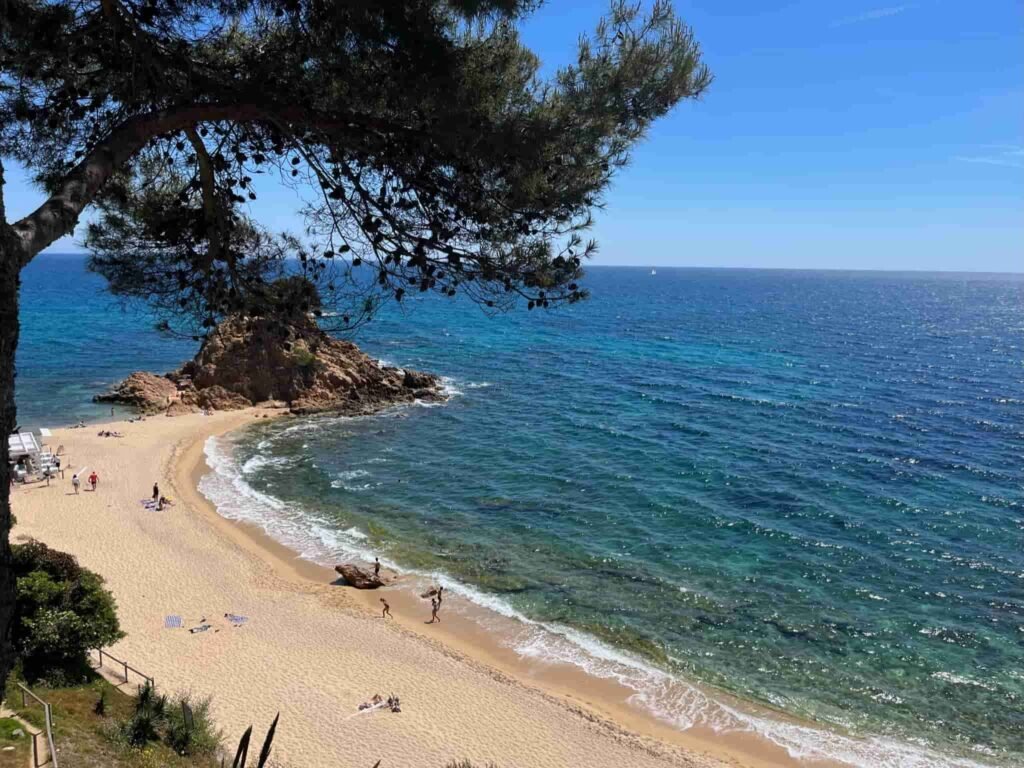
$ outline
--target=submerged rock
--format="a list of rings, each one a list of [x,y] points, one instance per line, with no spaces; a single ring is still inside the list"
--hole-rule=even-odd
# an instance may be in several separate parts
[[[384,582],[379,576],[372,574],[353,564],[341,564],[335,566],[335,571],[340,574],[349,585],[357,589],[375,589],[384,586]]]
[[[148,413],[163,411],[176,402],[185,407],[174,409],[182,413],[186,407],[216,410],[233,410],[272,400],[283,404],[294,413],[339,412],[352,415],[371,413],[394,405],[421,400],[439,401],[445,399],[439,378],[429,373],[382,366],[352,343],[332,338],[310,321],[283,327],[260,318],[236,317],[222,322],[208,337],[193,360],[163,377],[137,371],[109,392],[94,398],[99,401],[128,403]]]

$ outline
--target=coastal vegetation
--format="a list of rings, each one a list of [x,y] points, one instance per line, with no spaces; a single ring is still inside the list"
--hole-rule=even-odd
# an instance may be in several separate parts
[[[87,682],[47,689],[42,694],[53,710],[54,740],[62,759],[61,763],[83,768],[213,768],[220,766],[220,745],[203,709],[194,707],[196,736],[191,743],[203,745],[203,749],[191,748],[183,753],[167,735],[170,726],[161,725],[156,738],[139,745],[131,745],[125,737],[126,727],[136,716],[139,709],[139,698],[127,694],[100,677],[95,675]],[[11,682],[7,690],[7,702],[21,719],[38,729],[43,727],[42,713],[36,706],[20,707],[21,698]],[[174,707],[168,701],[166,717],[180,717],[180,701],[177,715],[170,715]]]
[[[13,646],[23,675],[30,682],[43,681],[58,685],[81,681],[91,676],[86,653],[91,649],[106,647],[122,637],[113,598],[100,576],[80,566],[73,556],[50,548],[38,541],[29,541],[12,547],[12,564],[16,582],[16,607],[11,636]]]

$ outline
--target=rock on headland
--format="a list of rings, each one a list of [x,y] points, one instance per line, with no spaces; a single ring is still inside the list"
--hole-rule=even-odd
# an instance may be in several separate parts
[[[383,366],[360,350],[355,344],[330,337],[311,322],[290,326],[284,332],[262,319],[238,317],[225,320],[208,336],[194,359],[164,376],[136,371],[105,394],[95,396],[95,401],[126,403],[148,414],[167,411],[170,415],[203,409],[233,410],[273,400],[295,413],[336,412],[353,415],[371,413],[390,406],[420,400],[444,400],[439,378],[429,373]]]

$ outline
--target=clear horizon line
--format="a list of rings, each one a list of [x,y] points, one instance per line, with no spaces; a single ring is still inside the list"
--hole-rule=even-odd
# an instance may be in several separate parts
[[[763,271],[824,272],[851,272],[896,274],[901,273],[930,274],[1008,275],[1024,275],[1024,269],[1013,271],[954,269],[932,269],[908,267],[898,268],[828,267],[760,266],[750,266],[659,264],[590,263],[584,265],[584,269],[609,267],[616,268],[647,269],[683,269],[706,270]],[[64,251],[50,251],[46,250],[38,255],[67,256],[86,256],[89,252],[84,250]]]

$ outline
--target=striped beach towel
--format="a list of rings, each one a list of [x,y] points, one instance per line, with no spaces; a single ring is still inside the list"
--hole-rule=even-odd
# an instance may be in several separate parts
[[[183,620],[181,616],[175,615],[169,615],[165,617],[164,627],[170,629],[182,628],[183,624]]]

